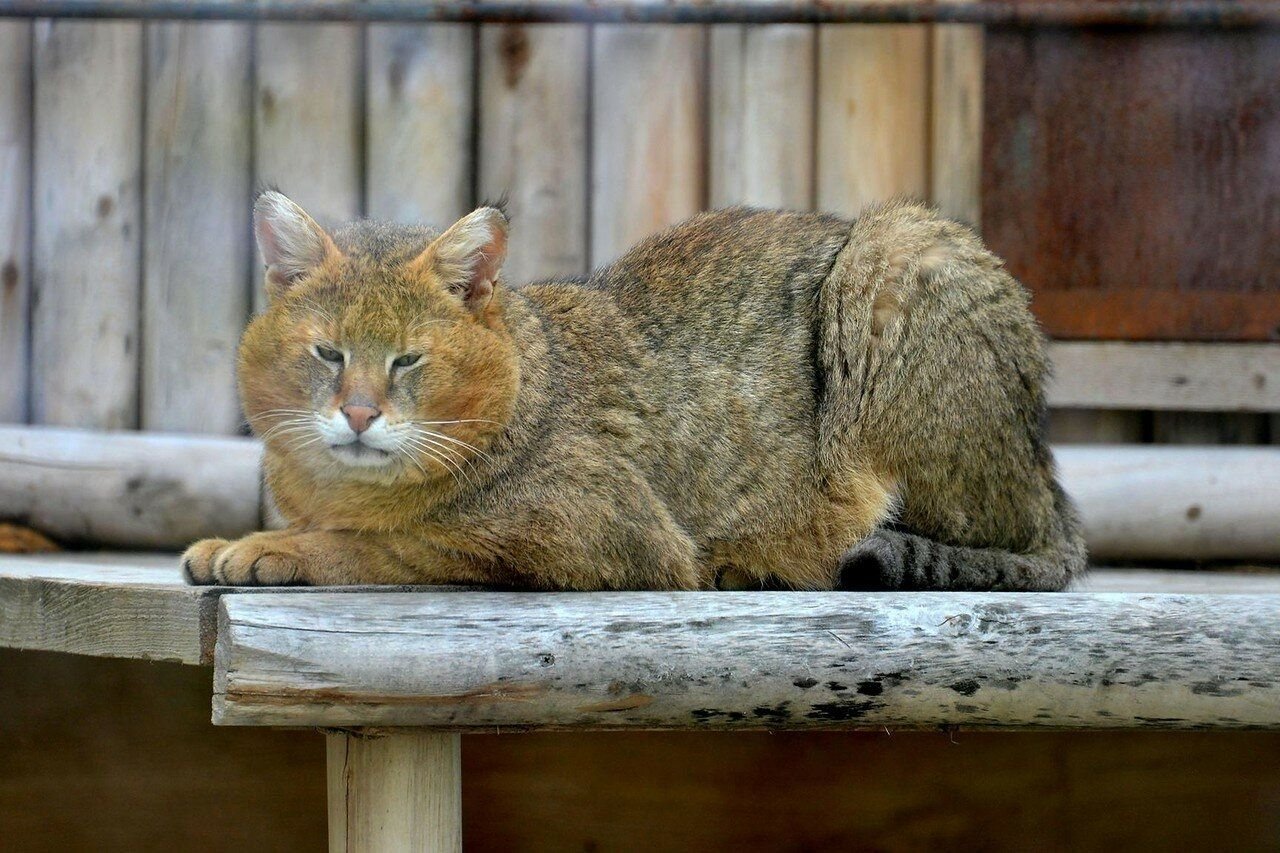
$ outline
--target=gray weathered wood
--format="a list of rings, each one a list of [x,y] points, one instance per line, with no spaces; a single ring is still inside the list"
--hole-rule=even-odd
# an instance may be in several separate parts
[[[44,22],[35,23],[35,141],[34,192],[32,416],[36,423],[103,428],[133,427],[137,422],[138,320],[141,282],[142,30],[138,23]]]
[[[817,200],[819,209],[854,216],[866,205],[901,194],[921,198],[928,196],[928,137],[929,97],[928,28],[898,25],[834,25],[819,28],[818,69]]]
[[[697,212],[704,204],[703,125],[705,34],[703,27],[607,25],[593,29],[591,229],[591,263],[594,267],[612,260],[641,239]]]
[[[337,732],[327,734],[327,768],[330,853],[373,853],[377,851],[416,851],[420,853],[460,853],[462,848],[461,739],[457,734],[410,730],[369,734]]]
[[[505,270],[508,281],[522,282],[546,277],[582,274],[587,269],[587,85],[589,33],[586,27],[572,25],[537,27],[491,25],[481,28],[478,185],[481,199],[507,198],[513,224]]]
[[[710,45],[708,190],[711,208],[739,204],[806,210],[813,207],[816,28],[802,25],[749,26],[724,25],[711,28]]]
[[[0,646],[101,656],[174,661],[187,664],[211,664],[215,625],[215,601],[220,588],[187,586],[181,579],[174,554],[85,555],[51,554],[26,556],[0,555]]]
[[[1064,485],[1081,510],[1091,555],[1095,559],[1276,559],[1280,554],[1277,520],[1280,516],[1280,452],[1271,447],[1181,447],[1148,445],[1059,447],[1056,451]]]
[[[28,315],[31,284],[30,261],[31,141],[31,51],[32,25],[24,22],[2,22],[0,26],[0,366],[0,422],[23,422],[27,420],[29,368],[29,334]]]
[[[225,725],[419,726],[468,730],[510,727],[590,729],[637,728],[749,729],[971,726],[1045,728],[1280,728],[1280,596],[934,593],[653,593],[539,594],[477,593],[226,596],[220,601],[213,721]]]
[[[443,229],[469,210],[472,203],[472,133],[475,28],[470,25],[382,25],[369,27],[367,38],[367,168],[366,205],[369,216],[411,223],[427,223]]]
[[[260,445],[250,439],[39,429],[0,426],[0,518],[20,520],[63,542],[84,542],[98,545],[155,548],[184,548],[198,537],[239,536],[259,528],[259,487]]]
[[[1163,410],[1280,411],[1280,344],[1146,343],[1108,342],[1055,342],[1049,350],[1055,367],[1055,376],[1047,391],[1052,406]]]
[[[235,434],[241,422],[234,372],[236,346],[249,312],[251,170],[252,67],[251,34],[247,24],[148,24],[145,192],[146,227],[142,324],[141,425],[144,429],[199,433]]]
[[[256,69],[255,164],[256,184],[276,186],[301,205],[324,226],[357,218],[362,213],[361,184],[363,149],[361,105],[362,73],[362,31],[358,26],[343,24],[312,25],[264,24],[258,27],[255,44]],[[266,304],[259,266],[255,265],[255,306],[260,309]]]

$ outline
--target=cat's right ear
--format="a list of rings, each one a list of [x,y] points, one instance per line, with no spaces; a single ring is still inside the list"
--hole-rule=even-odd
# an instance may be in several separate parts
[[[269,190],[259,195],[254,205],[253,218],[256,241],[266,267],[266,285],[268,297],[273,300],[302,278],[329,260],[339,257],[340,253],[330,237],[301,207],[279,192]]]

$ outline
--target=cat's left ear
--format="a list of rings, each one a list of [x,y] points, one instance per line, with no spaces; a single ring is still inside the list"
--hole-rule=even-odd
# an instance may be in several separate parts
[[[499,207],[486,206],[478,209],[459,220],[429,246],[414,264],[428,264],[449,290],[460,298],[469,309],[480,312],[488,305],[506,255],[508,238],[508,219]]]

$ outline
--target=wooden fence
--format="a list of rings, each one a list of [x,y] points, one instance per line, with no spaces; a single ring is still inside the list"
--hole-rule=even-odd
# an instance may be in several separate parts
[[[248,219],[255,187],[276,184],[325,222],[369,215],[446,224],[482,199],[508,195],[514,220],[508,276],[514,280],[587,271],[654,230],[706,207],[741,202],[855,214],[865,203],[899,193],[928,198],[950,214],[976,224],[981,218],[983,31],[970,25],[685,26],[293,24],[0,21],[0,422],[228,434],[242,430],[233,381],[233,353],[244,322],[263,303]],[[1141,412],[1151,402],[1105,386],[1111,359],[1089,349],[1054,424],[1055,439],[1266,443],[1277,429],[1264,414],[1280,382],[1278,345],[1259,344],[1251,351],[1232,350],[1220,382],[1196,374],[1222,354],[1143,355],[1137,385],[1161,383],[1161,408],[1251,409],[1248,413]],[[1190,375],[1224,395],[1177,397]],[[1123,411],[1080,410],[1097,402]]]

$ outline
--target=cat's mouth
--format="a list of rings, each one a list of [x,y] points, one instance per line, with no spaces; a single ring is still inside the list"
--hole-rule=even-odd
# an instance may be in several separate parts
[[[359,467],[375,467],[389,464],[393,458],[391,453],[368,445],[358,440],[349,443],[329,445],[330,452],[338,459],[347,464]]]

